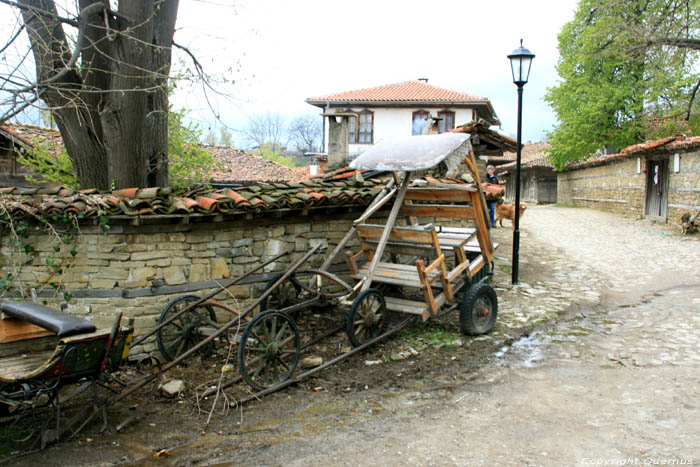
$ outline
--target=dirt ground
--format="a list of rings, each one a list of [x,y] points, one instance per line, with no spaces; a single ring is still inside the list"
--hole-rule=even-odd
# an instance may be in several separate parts
[[[110,409],[110,430],[99,435],[97,423],[75,437],[13,462],[17,465],[110,465],[124,463],[142,465],[613,465],[700,465],[700,242],[700,237],[680,237],[677,229],[589,210],[547,206],[528,208],[522,224],[520,286],[509,285],[511,229],[497,229],[493,236],[501,244],[494,283],[499,294],[500,322],[490,337],[474,339],[461,335],[456,313],[410,327],[399,335],[301,383],[241,408],[225,407],[224,398],[218,400],[209,426],[204,430],[213,398],[197,401],[196,394],[214,383],[226,355],[195,361],[167,376],[189,381],[183,398],[149,398],[140,417],[118,433],[113,428],[132,414],[143,393]],[[312,350],[326,360],[344,350],[348,342],[342,333]],[[307,316],[310,325],[331,327],[343,317]],[[242,384],[228,391],[233,398],[246,393]]]

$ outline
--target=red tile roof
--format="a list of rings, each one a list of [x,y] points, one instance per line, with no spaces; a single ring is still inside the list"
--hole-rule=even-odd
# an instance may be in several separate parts
[[[573,170],[603,165],[619,160],[638,155],[657,152],[662,153],[672,153],[681,151],[694,150],[700,149],[700,136],[688,137],[682,135],[677,136],[672,136],[647,142],[629,146],[625,148],[617,154],[612,154],[569,165],[565,170]]]
[[[487,101],[487,98],[458,91],[448,90],[417,80],[413,80],[400,83],[337,93],[322,96],[307,98],[306,103],[327,103],[378,102],[419,102],[430,103],[434,102],[445,103],[467,103],[477,101]]]
[[[378,179],[361,180],[354,177],[355,171],[346,169],[298,183],[258,183],[246,186],[218,189],[199,188],[173,194],[170,188],[133,188],[101,193],[96,190],[74,190],[63,187],[36,187],[26,188],[12,187],[0,188],[0,205],[13,216],[35,219],[65,213],[81,214],[84,218],[95,218],[100,210],[106,211],[110,218],[173,215],[173,216],[252,213],[285,209],[303,210],[308,208],[359,205],[366,205],[372,200],[385,182]]]
[[[356,176],[358,171],[345,168],[299,183],[258,183],[246,186],[217,189],[200,188],[183,192],[172,192],[170,188],[133,188],[101,193],[96,190],[74,190],[63,187],[0,188],[0,207],[10,213],[13,218],[26,218],[35,220],[68,213],[78,215],[85,219],[96,218],[99,211],[105,211],[111,219],[135,219],[156,216],[160,219],[171,217],[196,216],[219,214],[228,215],[251,213],[262,213],[280,210],[298,211],[316,208],[329,208],[368,205],[387,181],[383,178],[364,178]],[[464,183],[459,181],[442,179],[441,183]]]
[[[49,144],[55,146],[63,146],[62,138],[58,130],[54,129],[31,125],[14,123],[6,123],[0,126],[0,134],[15,140],[15,142],[26,145],[31,147],[35,141],[45,144]]]
[[[552,147],[548,142],[537,142],[535,143],[522,144],[521,155],[521,167],[553,167],[548,158],[547,149]],[[517,152],[504,152],[504,159],[512,161],[498,166],[496,170],[500,173],[516,167]]]
[[[228,147],[210,146],[205,146],[206,150],[220,162],[220,167],[210,172],[210,179],[212,183],[225,183],[248,184],[252,182],[295,182],[309,178],[309,171],[307,167],[290,168],[249,153],[245,151]]]

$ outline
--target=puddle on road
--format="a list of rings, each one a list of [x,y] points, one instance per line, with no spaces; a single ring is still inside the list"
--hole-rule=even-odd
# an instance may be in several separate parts
[[[542,365],[548,351],[548,346],[560,344],[575,344],[592,333],[599,323],[596,319],[598,312],[579,313],[558,324],[554,329],[547,331],[538,331],[519,339],[512,344],[501,347],[494,355],[496,362],[501,365],[510,366],[518,366],[528,368],[533,368]]]

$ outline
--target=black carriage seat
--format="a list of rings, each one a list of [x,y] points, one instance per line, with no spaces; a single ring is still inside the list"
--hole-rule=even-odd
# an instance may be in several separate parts
[[[45,306],[29,302],[11,302],[0,305],[0,311],[19,319],[21,319],[56,333],[60,337],[65,337],[80,334],[93,332],[97,329],[94,324],[82,318]]]

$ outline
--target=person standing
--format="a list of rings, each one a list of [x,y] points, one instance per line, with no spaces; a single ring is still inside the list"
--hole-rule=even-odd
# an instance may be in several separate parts
[[[500,185],[499,181],[495,173],[495,167],[492,165],[488,165],[486,174],[485,181],[486,182],[491,184]],[[496,201],[488,201],[489,215],[490,217],[491,227],[495,227],[495,213]]]

